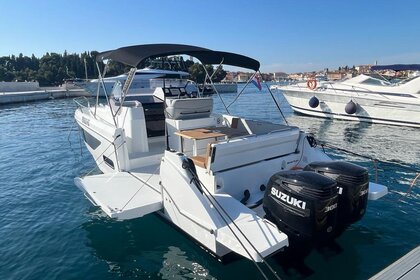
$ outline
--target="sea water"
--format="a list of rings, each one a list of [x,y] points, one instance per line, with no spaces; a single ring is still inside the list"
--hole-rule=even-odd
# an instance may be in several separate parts
[[[116,221],[109,218],[87,200],[73,182],[73,178],[90,172],[99,173],[91,156],[83,145],[73,117],[77,105],[71,99],[4,106],[0,108],[0,279],[234,279],[263,279],[250,260],[242,259],[226,264],[220,263],[181,233],[155,215],[151,215],[130,221]],[[281,253],[267,260],[282,279],[366,279],[418,245],[420,240],[419,195],[419,181],[410,191],[410,185],[415,175],[415,170],[420,170],[420,129],[342,121],[335,121],[295,115],[279,92],[274,92],[275,97],[289,124],[297,126],[313,135],[318,139],[362,155],[396,163],[392,164],[378,163],[378,182],[389,186],[390,194],[378,201],[369,201],[367,212],[362,220],[353,225],[336,240],[335,246],[311,251],[302,259],[293,261]],[[285,123],[266,87],[261,92],[251,88],[246,90],[228,110],[240,116],[279,123]],[[376,174],[371,160],[331,150],[325,149],[332,157],[353,162],[369,168],[372,181]],[[235,94],[221,94],[226,107],[235,99]],[[224,106],[218,97],[214,96],[216,111],[225,112]]]

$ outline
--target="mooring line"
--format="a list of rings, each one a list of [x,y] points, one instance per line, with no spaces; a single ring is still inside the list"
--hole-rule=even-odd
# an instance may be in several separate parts
[[[400,201],[407,197],[411,192],[417,180],[420,176],[420,170],[415,168],[413,168],[404,164],[387,160],[379,160],[379,159],[364,155],[355,152],[342,148],[330,144],[322,140],[321,145],[321,146],[324,152],[325,152],[324,146],[325,147],[330,148],[356,156],[367,159],[371,160],[373,162],[375,170],[375,181],[377,184],[378,178],[378,163],[379,163],[392,166],[397,166],[401,168],[414,173],[414,178],[410,184],[409,188],[408,189],[405,193],[406,194],[400,194],[401,197],[396,201]]]

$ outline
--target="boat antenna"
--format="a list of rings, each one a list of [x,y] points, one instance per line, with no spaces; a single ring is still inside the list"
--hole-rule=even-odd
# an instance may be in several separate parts
[[[208,78],[212,86],[222,103],[225,109],[229,116],[230,114],[228,108],[224,102],[224,101],[217,90],[216,89],[211,78],[211,77],[208,72],[204,64],[202,63],[201,63],[203,67],[206,74],[206,75],[203,86],[203,92],[204,94],[204,89],[206,82],[207,78]],[[223,58],[219,65],[219,66],[223,64],[224,60],[224,58]]]
[[[278,103],[271,90],[267,84],[267,83],[264,82],[264,83],[268,90],[272,98],[280,113],[286,124],[287,125],[289,126],[288,122],[283,113]],[[258,72],[262,78],[262,74],[259,69]]]

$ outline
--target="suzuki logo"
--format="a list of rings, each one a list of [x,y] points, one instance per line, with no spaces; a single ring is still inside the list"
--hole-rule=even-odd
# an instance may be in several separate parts
[[[284,193],[274,188],[272,188],[271,191],[271,195],[276,197],[285,202],[293,206],[297,207],[301,209],[305,209],[306,207],[306,202],[299,200]]]

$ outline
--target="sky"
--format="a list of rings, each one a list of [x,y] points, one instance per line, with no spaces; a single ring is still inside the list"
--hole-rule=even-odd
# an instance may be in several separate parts
[[[238,1],[200,0],[121,0],[117,1],[103,0],[49,0],[0,0],[0,56],[17,55],[33,55],[40,57],[47,52],[67,53],[79,53],[92,50],[101,51],[137,44],[164,43],[188,44],[222,51],[235,52],[260,60],[262,72],[285,72],[289,73],[320,70],[327,68],[336,70],[339,66],[369,64],[416,63],[420,63],[420,1],[334,0],[303,1],[283,0]]]

